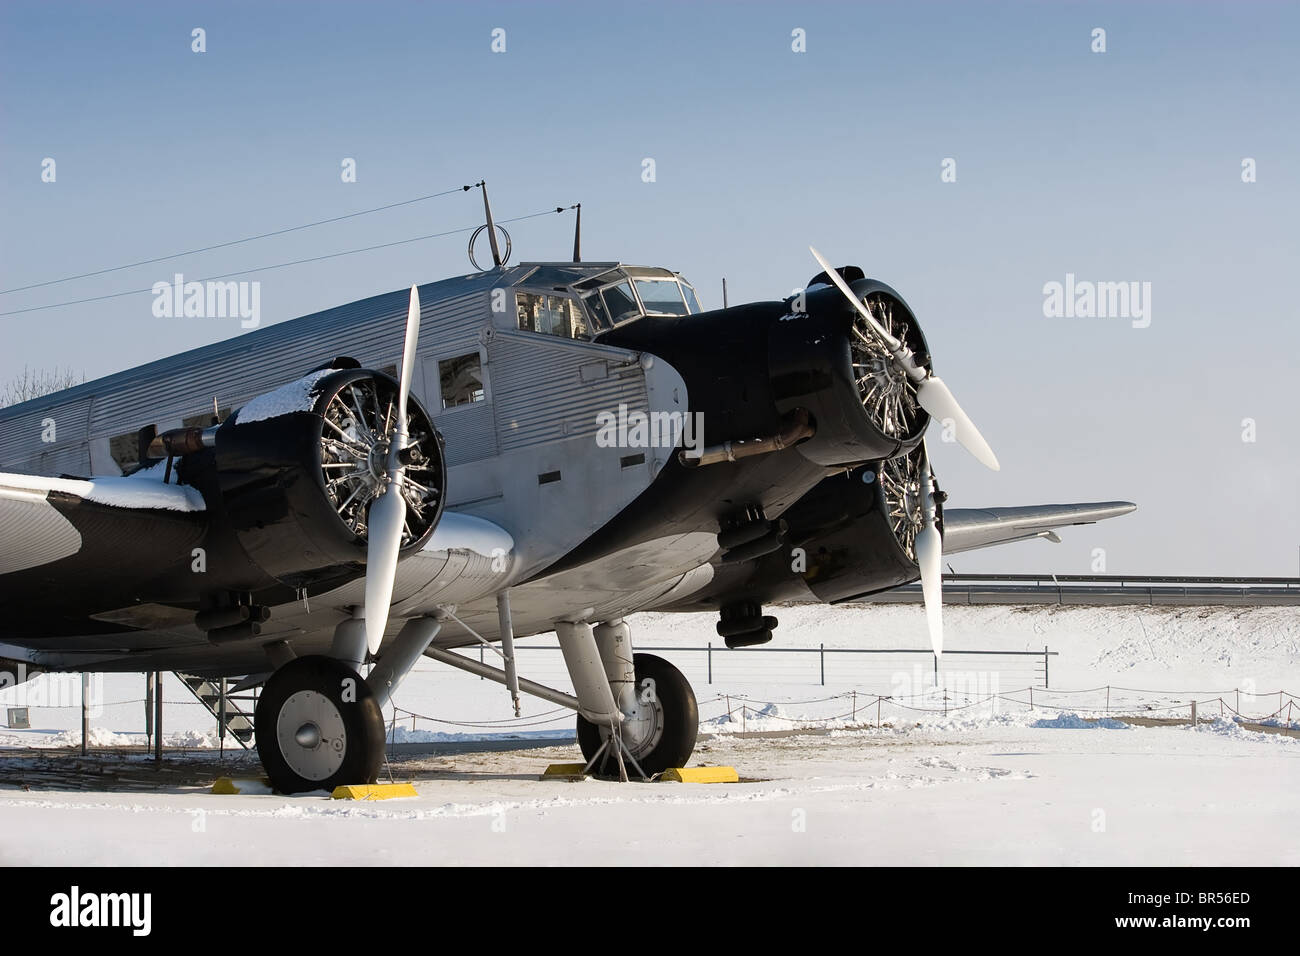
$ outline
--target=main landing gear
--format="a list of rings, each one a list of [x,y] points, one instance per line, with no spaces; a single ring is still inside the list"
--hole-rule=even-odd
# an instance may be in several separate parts
[[[253,720],[258,753],[274,790],[287,794],[319,790],[332,791],[336,786],[376,782],[383,761],[385,737],[384,711],[394,691],[437,634],[441,623],[430,618],[410,619],[397,636],[384,643],[378,661],[366,679],[356,671],[365,655],[364,619],[357,617],[342,622],[337,628],[331,656],[315,655],[292,659],[272,673],[260,695]]]
[[[636,693],[621,723],[593,723],[580,714],[577,718],[577,737],[583,756],[593,772],[599,775],[629,775],[638,770],[637,776],[649,777],[671,768],[684,767],[693,752],[699,722],[696,698],[689,684],[679,670],[663,659],[649,654],[639,653],[634,655]]]
[[[586,622],[556,622],[555,629],[576,694],[569,694],[516,676],[511,639],[502,640],[506,667],[496,668],[450,650],[430,647],[441,623],[431,618],[411,619],[396,637],[384,643],[373,671],[364,680],[357,672],[365,653],[364,622],[357,618],[340,623],[330,655],[296,658],[281,666],[267,681],[255,713],[256,746],[273,787],[282,794],[331,789],[339,785],[375,782],[382,765],[385,732],[383,712],[398,685],[422,654],[529,694],[577,710],[577,740],[591,773],[625,779],[647,779],[671,768],[684,767],[694,751],[699,719],[695,695],[682,673],[669,662],[650,654],[632,654],[629,627],[620,619],[593,626]]]
[[[698,705],[691,687],[680,671],[668,662],[650,654],[632,654],[629,627],[621,619],[595,626],[584,623],[557,623],[556,630],[578,698],[577,737],[589,769],[598,774],[646,778],[674,767],[684,767],[694,749],[698,727]]]

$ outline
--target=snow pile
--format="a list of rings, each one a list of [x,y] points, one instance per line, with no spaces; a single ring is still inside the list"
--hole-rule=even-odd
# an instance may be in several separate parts
[[[1300,747],[1300,738],[1279,734],[1249,730],[1236,719],[1227,717],[1217,717],[1211,721],[1200,722],[1195,726],[1189,725],[1179,728],[1183,732],[1202,734],[1210,734],[1236,740],[1272,744],[1285,747]]]
[[[460,733],[415,729],[402,725],[390,726],[387,732],[386,739],[388,743],[402,744],[413,743],[458,743],[481,740],[513,740],[571,738],[576,736],[571,720],[552,730],[488,731],[484,732]]]
[[[143,744],[144,740],[143,735],[119,734],[105,728],[92,726],[89,730],[88,745],[97,748],[130,746]],[[81,746],[81,731],[66,730],[33,742],[31,746],[52,747],[68,747]]]
[[[220,745],[220,741],[215,735],[191,730],[167,735],[163,738],[167,746],[186,749],[217,749]]]
[[[1100,718],[1086,719],[1074,713],[1062,712],[1050,719],[1039,719],[1028,725],[1033,728],[1052,729],[1131,729],[1130,725],[1118,720],[1107,718]]]
[[[0,736],[0,746],[51,748],[64,748],[81,747],[81,729],[60,731],[56,733],[34,733],[23,736],[7,735]],[[149,742],[145,734],[138,733],[119,733],[104,727],[90,726],[87,744],[92,749],[143,747]],[[191,730],[165,734],[164,741],[167,748],[184,749],[217,749],[221,744],[214,734]]]

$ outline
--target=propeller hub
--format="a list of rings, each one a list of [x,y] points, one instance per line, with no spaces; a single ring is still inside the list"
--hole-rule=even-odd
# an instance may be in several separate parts
[[[370,445],[367,453],[366,466],[368,473],[368,481],[376,491],[383,486],[387,478],[389,451],[390,453],[391,441],[387,438],[379,438]]]

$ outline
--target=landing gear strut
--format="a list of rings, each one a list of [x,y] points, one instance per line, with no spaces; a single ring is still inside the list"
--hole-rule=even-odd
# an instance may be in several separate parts
[[[669,662],[653,655],[639,653],[634,655],[635,677],[635,693],[630,703],[621,700],[622,722],[598,725],[579,714],[577,718],[577,736],[584,758],[597,774],[618,775],[621,754],[613,735],[617,733],[631,758],[646,776],[652,776],[671,768],[684,767],[692,754],[696,741],[699,720],[696,698],[685,676]],[[627,767],[629,774],[635,769]]]

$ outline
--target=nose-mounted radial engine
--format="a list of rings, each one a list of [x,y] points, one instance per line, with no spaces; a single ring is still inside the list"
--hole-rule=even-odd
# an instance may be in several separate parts
[[[918,355],[903,336],[896,335],[877,318],[869,304],[871,296],[860,298],[816,250],[810,246],[810,251],[831,281],[850,302],[865,322],[865,331],[854,326],[853,337],[866,343],[873,339],[880,350],[888,354],[888,368],[906,379],[906,384],[915,389],[916,403],[931,416],[951,424],[957,440],[983,464],[996,472],[1000,466],[992,450],[947,386]],[[919,571],[931,640],[936,654],[942,653],[942,536],[939,524],[939,512],[942,502],[922,443],[922,455],[918,465],[920,527],[916,530],[911,549]]]
[[[769,641],[776,619],[762,615],[761,600],[798,599],[843,600],[921,578],[932,643],[941,652],[942,493],[937,488],[923,439],[930,420],[937,417],[978,460],[997,471],[998,460],[946,385],[933,371],[928,347],[914,315],[898,293],[853,267],[835,271],[815,249],[811,251],[824,270],[788,303],[784,316],[741,306],[731,326],[723,325],[728,310],[719,313],[717,340],[732,334],[738,347],[745,347],[758,319],[767,318],[766,355],[746,363],[753,371],[717,403],[718,414],[706,417],[706,436],[747,431],[760,438],[711,444],[693,459],[681,452],[682,464],[699,466],[751,457],[790,447],[815,467],[844,470],[820,481],[774,521],[748,503],[720,520],[719,544],[723,551],[714,584],[706,590],[722,613],[717,632],[733,647]],[[760,470],[717,490],[717,498],[760,497],[764,478]],[[808,564],[803,571],[791,570],[790,548],[801,547]],[[707,370],[693,381],[707,380]]]

